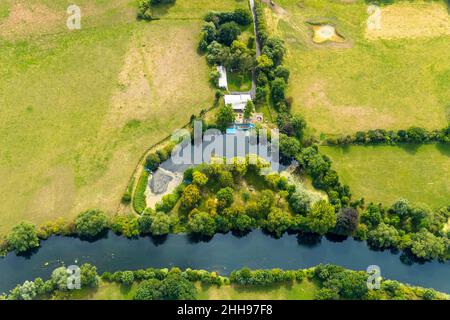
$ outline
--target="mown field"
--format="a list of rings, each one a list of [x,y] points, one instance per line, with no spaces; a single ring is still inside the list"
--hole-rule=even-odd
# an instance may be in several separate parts
[[[337,147],[323,147],[319,149],[333,160],[333,167],[338,173],[342,181],[350,186],[354,199],[364,197],[366,201],[381,202],[386,205],[390,205],[394,201],[401,197],[407,199],[411,202],[427,204],[430,208],[450,205],[450,145],[428,145],[418,146],[410,145],[408,146],[352,146],[343,148]]]
[[[301,112],[317,136],[321,134],[338,134],[378,128],[395,129],[419,126],[429,129],[443,128],[450,120],[450,23],[447,6],[444,1],[421,2],[398,2],[382,6],[381,30],[367,33],[367,2],[362,0],[349,1],[313,0],[278,0],[274,9],[266,9],[270,29],[286,41],[288,51],[286,63],[292,72],[287,95],[293,97],[293,112]],[[336,26],[337,30],[346,40],[343,44],[329,43],[317,45],[311,41],[312,33],[310,23],[329,23]]]
[[[0,173],[2,180],[0,188],[0,234],[7,232],[12,226],[22,220],[40,223],[62,216],[70,219],[84,209],[99,208],[114,213],[129,179],[141,155],[147,148],[187,122],[191,114],[211,106],[215,93],[208,83],[209,71],[204,58],[197,54],[197,46],[203,15],[210,10],[232,10],[237,6],[246,6],[247,2],[239,0],[178,0],[176,5],[159,8],[157,13],[161,20],[148,23],[136,21],[135,0],[81,0],[76,2],[82,11],[82,30],[70,31],[66,28],[66,10],[71,1],[63,0],[5,0],[0,3]]]
[[[300,283],[296,283],[288,285],[276,285],[247,288],[241,286],[229,285],[224,285],[220,287],[212,286],[204,286],[197,284],[198,300],[310,300],[314,299],[315,294],[318,289],[314,283],[308,280],[304,280]],[[125,287],[117,284],[102,281],[97,289],[84,289],[76,292],[70,295],[70,299],[111,300],[132,300],[138,285],[134,284],[130,287]]]

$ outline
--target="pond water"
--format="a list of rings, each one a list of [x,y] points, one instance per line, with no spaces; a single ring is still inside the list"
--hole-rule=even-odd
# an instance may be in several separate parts
[[[187,235],[170,235],[163,239],[144,237],[136,239],[129,239],[110,233],[105,237],[94,242],[83,241],[77,238],[63,237],[54,237],[42,242],[39,250],[27,257],[10,254],[0,260],[0,292],[6,292],[17,284],[38,277],[48,279],[52,271],[63,263],[67,266],[74,264],[80,265],[87,262],[94,264],[100,273],[107,271],[130,270],[153,267],[160,268],[175,266],[182,268],[204,269],[218,272],[223,275],[228,275],[232,271],[241,267],[296,269],[311,267],[321,263],[331,263],[355,270],[366,270],[369,265],[378,265],[384,278],[394,279],[402,282],[431,288],[450,293],[450,263],[429,262],[422,264],[415,263],[411,265],[402,263],[399,253],[395,254],[389,251],[374,251],[369,249],[365,242],[359,242],[352,239],[337,242],[324,238],[318,241],[307,240],[292,234],[286,234],[278,240],[266,235],[260,229],[238,238],[231,234],[218,234],[208,241],[198,241]]]

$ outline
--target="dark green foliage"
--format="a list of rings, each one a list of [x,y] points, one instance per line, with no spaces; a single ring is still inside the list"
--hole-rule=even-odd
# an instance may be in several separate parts
[[[123,235],[129,238],[135,237],[139,235],[138,217],[133,214],[120,214],[113,217],[111,223],[111,230],[116,233]]]
[[[231,46],[231,45],[235,39],[236,40],[241,33],[241,31],[237,23],[233,22],[227,22],[220,26],[218,30],[217,39],[219,42],[227,46]]]
[[[284,134],[280,134],[279,137],[279,148],[281,161],[284,162],[288,163],[289,161],[293,159],[300,153],[301,149],[301,145],[299,141],[295,138],[294,137],[290,137]]]
[[[29,250],[34,248],[39,247],[39,240],[37,234],[36,227],[32,224],[26,222],[22,222],[14,226],[12,230],[9,234],[6,239],[9,250],[11,250],[18,254],[23,253]]]
[[[284,55],[286,51],[284,44],[284,43],[281,39],[277,38],[269,38],[265,43],[261,53],[266,55],[273,61],[275,66],[279,66],[282,63]]]
[[[290,115],[289,113],[283,112],[278,115],[277,122],[278,127],[281,133],[285,134],[291,137],[295,137],[300,140],[303,135],[303,131],[306,127],[306,123],[302,116],[298,115]]]
[[[197,210],[193,210],[190,214],[189,221],[187,226],[188,230],[192,233],[199,234],[207,236],[211,236],[215,234],[216,230],[215,219],[205,212],[201,212]]]
[[[81,286],[83,287],[92,288],[97,286],[98,285],[98,281],[97,268],[94,266],[90,264],[86,263],[87,264],[83,264],[80,268],[81,282]]]
[[[274,103],[276,104],[285,100],[285,96],[286,84],[283,78],[277,78],[271,82],[271,97]]]
[[[234,123],[235,119],[235,114],[231,105],[223,105],[219,110],[218,115],[217,113],[216,123],[219,128],[219,129],[223,131],[233,123]]]
[[[89,210],[91,211],[86,211],[79,214],[75,221],[75,226],[77,234],[81,237],[92,238],[96,237],[102,233],[107,229],[109,224],[106,215],[102,212],[98,210]]]
[[[351,235],[356,230],[358,223],[358,212],[355,208],[351,207],[347,207],[340,210],[340,212],[338,213],[336,222],[335,231],[337,234],[344,235]]]
[[[237,24],[242,25],[244,26],[249,25],[253,22],[253,18],[251,12],[248,10],[240,8],[239,8],[234,11],[234,20]]]
[[[133,207],[136,212],[140,214],[144,211],[147,206],[146,201],[145,191],[147,187],[148,180],[149,174],[146,170],[143,170],[135,188],[133,200]]]
[[[369,244],[379,248],[388,248],[395,247],[398,243],[400,239],[398,231],[392,226],[384,224],[386,223],[381,222],[376,229],[371,230],[368,234],[368,240],[367,238]]]
[[[216,195],[217,201],[218,201],[217,205],[219,210],[222,210],[230,206],[233,202],[233,189],[229,187],[227,187],[219,190]]]

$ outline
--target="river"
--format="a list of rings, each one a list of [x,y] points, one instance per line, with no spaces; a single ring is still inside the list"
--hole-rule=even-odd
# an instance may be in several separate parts
[[[88,262],[97,266],[99,274],[106,271],[131,270],[153,267],[160,268],[175,266],[182,268],[203,269],[218,272],[223,275],[228,275],[231,271],[242,267],[296,269],[311,267],[321,263],[331,263],[355,270],[366,270],[369,265],[379,265],[383,277],[414,285],[433,288],[450,294],[450,263],[440,263],[436,261],[421,263],[405,264],[400,259],[400,254],[387,251],[376,251],[369,249],[366,243],[350,239],[338,242],[323,238],[317,242],[308,241],[293,234],[285,234],[281,239],[275,239],[257,230],[242,237],[237,237],[231,234],[218,234],[208,241],[198,241],[184,234],[170,235],[163,239],[144,237],[136,239],[129,239],[110,233],[105,237],[94,242],[83,241],[77,238],[55,236],[41,243],[41,247],[34,253],[26,257],[10,253],[5,257],[0,259],[0,292],[6,292],[19,283],[39,277],[48,279],[54,268],[63,265],[81,264]]]

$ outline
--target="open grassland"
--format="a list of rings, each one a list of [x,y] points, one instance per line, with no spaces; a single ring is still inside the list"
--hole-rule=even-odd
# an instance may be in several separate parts
[[[407,199],[412,202],[425,204],[431,207],[450,205],[450,145],[425,145],[418,147],[410,145],[401,147],[393,146],[354,146],[342,148],[338,147],[321,147],[321,151],[330,157],[333,162],[333,167],[338,173],[344,183],[349,185],[354,198],[364,197],[366,201],[380,202],[388,206],[400,197]]]
[[[90,208],[98,208],[114,213],[129,179],[141,155],[147,148],[187,122],[191,114],[211,106],[215,94],[208,84],[208,68],[204,59],[196,53],[202,15],[210,9],[230,10],[247,3],[233,0],[197,1],[203,3],[201,12],[190,0],[178,0],[159,21],[139,22],[135,19],[136,12],[134,0],[93,1],[81,0],[76,3],[82,8],[82,29],[69,32],[65,26],[68,0],[7,0],[0,4],[0,174],[2,181],[0,188],[0,234],[7,232],[12,226],[22,220],[40,223],[62,216],[71,219],[80,211]]]
[[[270,29],[286,41],[288,49],[286,62],[291,71],[291,76],[287,95],[294,97],[293,112],[302,112],[311,128],[315,129],[316,134],[338,134],[378,128],[397,129],[413,126],[421,126],[428,129],[435,129],[445,127],[450,119],[450,36],[448,32],[449,24],[446,4],[442,1],[426,2],[417,1],[383,6],[382,11],[381,29],[378,34],[367,36],[366,31],[368,15],[366,2],[361,0],[351,1],[309,0],[280,0],[275,2],[280,6],[273,9],[266,9]],[[308,22],[322,23],[326,22],[336,26],[338,32],[347,40],[343,43],[328,43],[321,45],[314,44],[311,40],[311,27]],[[411,15],[420,15],[421,19],[411,19]],[[383,21],[383,13],[387,19]]]
[[[268,286],[261,286],[259,287],[255,286],[248,288],[243,286],[229,285],[218,287],[213,286],[209,287],[205,287],[199,286],[198,295],[198,299],[211,300],[313,300],[316,292],[318,289],[314,283],[306,279],[299,283],[288,284],[284,285],[280,284],[276,284]]]
[[[205,286],[197,284],[198,293],[197,298],[201,300],[285,300],[310,300],[314,299],[315,294],[318,289],[314,283],[306,279],[301,282],[297,283],[282,285],[278,284],[266,286],[246,288],[241,286],[229,285],[224,285],[220,287],[214,286]],[[88,300],[132,300],[138,286],[135,284],[129,288],[115,283],[101,281],[98,288],[92,289],[85,289],[71,293],[67,296],[62,296],[61,298],[79,299]]]

